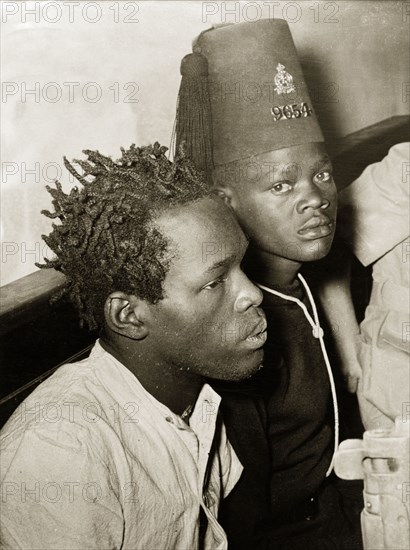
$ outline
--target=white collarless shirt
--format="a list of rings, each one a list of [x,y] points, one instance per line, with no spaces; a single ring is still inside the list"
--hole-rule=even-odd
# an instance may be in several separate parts
[[[20,405],[1,432],[2,457],[1,462],[2,490],[1,525],[4,548],[22,548],[61,549],[194,550],[199,547],[199,519],[201,507],[207,519],[202,548],[216,550],[228,548],[226,536],[217,519],[219,503],[232,489],[242,473],[242,467],[226,437],[225,428],[218,414],[220,397],[207,383],[203,386],[191,416],[189,426],[145,390],[136,377],[97,342],[88,358],[83,361],[61,367]]]

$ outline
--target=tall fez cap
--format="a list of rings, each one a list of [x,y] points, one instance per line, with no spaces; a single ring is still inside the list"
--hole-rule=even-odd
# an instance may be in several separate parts
[[[309,95],[295,47],[287,22],[281,19],[265,19],[257,22],[234,24],[212,28],[203,32],[194,40],[193,53],[184,57],[181,64],[182,81],[179,95],[175,130],[177,147],[184,140],[187,152],[200,169],[209,172],[214,167],[271,151],[310,142],[324,141]]]

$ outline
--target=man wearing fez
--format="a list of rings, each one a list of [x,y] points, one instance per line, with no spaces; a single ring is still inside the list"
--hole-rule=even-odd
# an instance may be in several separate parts
[[[166,148],[157,145],[139,148],[130,147],[117,162],[94,151],[87,151],[88,161],[78,161],[85,173],[81,174],[66,160],[67,169],[83,184],[66,195],[58,182],[52,190],[54,211],[44,213],[58,222],[45,240],[57,257],[47,264],[66,274],[68,293],[88,327],[102,331],[88,359],[61,367],[23,402],[5,425],[1,434],[2,456],[2,540],[3,548],[159,550],[227,549],[226,536],[217,518],[220,500],[231,492],[243,470],[228,440],[218,412],[220,397],[203,379],[240,380],[260,369],[266,335],[266,318],[259,307],[263,294],[243,273],[240,266],[248,243],[232,213],[219,198],[211,195],[207,185],[182,155],[173,165],[165,156]],[[204,243],[214,243],[228,254],[204,254]]]
[[[229,437],[244,468],[243,476],[223,506],[222,520],[232,549],[355,549],[361,546],[358,522],[351,504],[343,505],[344,497],[332,472],[332,456],[338,445],[338,411],[335,387],[315,303],[308,285],[300,271],[304,263],[323,258],[331,247],[336,221],[336,189],[332,174],[332,167],[306,85],[287,23],[283,20],[262,20],[255,23],[243,23],[206,30],[194,41],[193,52],[184,58],[181,65],[182,80],[178,100],[176,124],[176,143],[186,142],[187,153],[212,182],[214,189],[234,211],[250,242],[244,265],[246,273],[263,291],[263,308],[268,318],[268,337],[265,349],[264,368],[249,382],[220,385],[223,413]],[[362,506],[360,495],[352,494],[358,499],[357,513]]]

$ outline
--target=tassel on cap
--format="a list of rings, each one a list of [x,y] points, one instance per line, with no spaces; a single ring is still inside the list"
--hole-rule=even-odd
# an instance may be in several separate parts
[[[175,128],[175,154],[183,142],[186,154],[198,169],[205,173],[206,177],[210,180],[213,168],[212,149],[212,139],[211,134],[212,130],[210,100],[208,86],[208,61],[199,51],[186,55],[182,60],[180,69],[182,77],[178,95]]]

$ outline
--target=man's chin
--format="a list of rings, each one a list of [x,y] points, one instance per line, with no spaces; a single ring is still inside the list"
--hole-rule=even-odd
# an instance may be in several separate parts
[[[244,380],[250,379],[251,378],[258,372],[263,368],[263,363],[261,362],[252,372],[246,375],[243,379]]]
[[[332,238],[324,242],[323,240],[318,242],[316,246],[312,247],[312,250],[302,256],[304,257],[300,259],[300,263],[308,262],[312,262],[320,260],[326,257],[330,252],[333,240],[333,235]]]
[[[263,366],[263,349],[261,348],[253,352],[252,361],[248,360],[245,364],[244,362],[236,361],[225,362],[223,366],[221,365],[217,372],[215,369],[211,376],[209,372],[204,376],[209,380],[213,380],[217,382],[227,383],[234,382],[232,383],[239,382],[249,379],[257,373]]]
[[[237,373],[238,375],[235,379],[231,379],[231,381],[238,382],[239,382],[250,379],[251,378],[264,367],[262,361],[261,361],[252,366],[252,369],[248,369],[247,371],[242,371]]]

